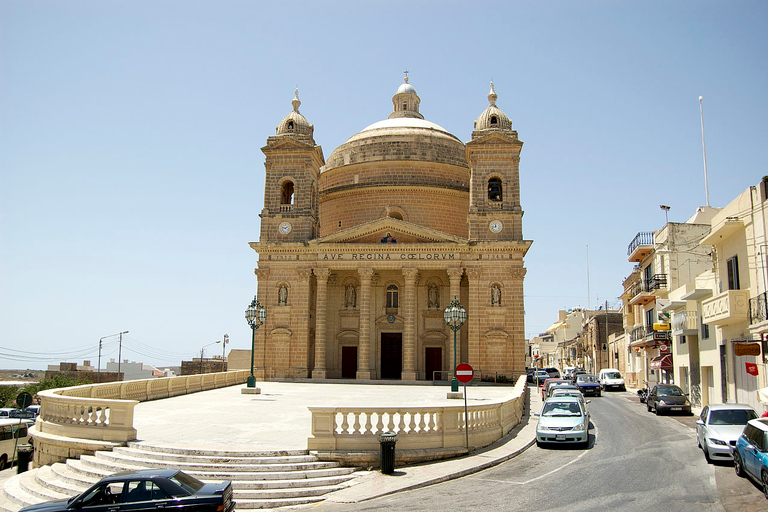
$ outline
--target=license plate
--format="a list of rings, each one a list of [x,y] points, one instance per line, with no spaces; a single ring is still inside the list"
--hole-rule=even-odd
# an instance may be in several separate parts
[[[556,435],[556,440],[559,441],[564,441],[566,438],[566,436],[564,435]]]
[[[681,411],[682,409],[682,407],[671,407],[670,410],[677,411]]]

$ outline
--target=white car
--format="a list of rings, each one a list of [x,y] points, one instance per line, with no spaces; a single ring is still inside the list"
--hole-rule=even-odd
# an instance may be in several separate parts
[[[743,404],[710,404],[703,409],[698,420],[696,421],[697,439],[698,446],[704,451],[705,458],[709,462],[716,460],[733,460],[731,447],[735,447],[737,440],[744,430],[745,426],[749,420],[758,418],[758,414],[751,406]]]
[[[535,414],[539,418],[536,430],[536,442],[539,447],[548,444],[564,444],[575,443],[587,449],[589,442],[589,430],[590,416],[586,407],[578,397],[553,397],[546,400],[541,413]]]
[[[622,391],[626,391],[625,382],[620,372],[616,369],[603,369],[599,371],[598,379],[602,390],[617,389]]]

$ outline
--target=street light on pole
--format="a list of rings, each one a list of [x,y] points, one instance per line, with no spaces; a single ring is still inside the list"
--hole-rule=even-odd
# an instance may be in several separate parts
[[[454,334],[454,353],[453,376],[451,382],[451,392],[458,392],[458,381],[456,377],[456,367],[458,363],[457,356],[457,332],[463,325],[467,318],[466,310],[464,308],[459,302],[455,295],[454,298],[446,308],[444,311],[444,320]]]
[[[247,380],[247,388],[255,388],[254,365],[255,337],[256,331],[264,322],[266,318],[266,309],[260,304],[255,295],[253,300],[245,312],[245,317],[252,330],[251,364],[250,371],[250,375]]]
[[[221,339],[203,346],[201,349],[200,362],[200,374],[203,374],[203,366],[204,348],[216,344],[221,343]]]

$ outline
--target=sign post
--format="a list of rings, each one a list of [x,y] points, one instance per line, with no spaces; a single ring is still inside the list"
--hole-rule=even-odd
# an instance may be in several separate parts
[[[468,431],[469,429],[469,424],[467,401],[467,397],[466,384],[471,381],[474,375],[473,367],[466,363],[457,364],[455,371],[455,376],[457,380],[463,384],[464,388],[465,416],[465,429],[466,446],[469,451]]]

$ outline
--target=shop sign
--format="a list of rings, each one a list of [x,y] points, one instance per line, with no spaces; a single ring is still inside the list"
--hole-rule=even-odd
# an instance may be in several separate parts
[[[746,368],[746,373],[751,374],[749,375],[757,376],[758,374],[758,369],[756,364],[747,362],[746,364],[745,362]]]
[[[756,343],[738,343],[734,345],[734,352],[736,356],[760,356],[761,352],[760,344]]]

